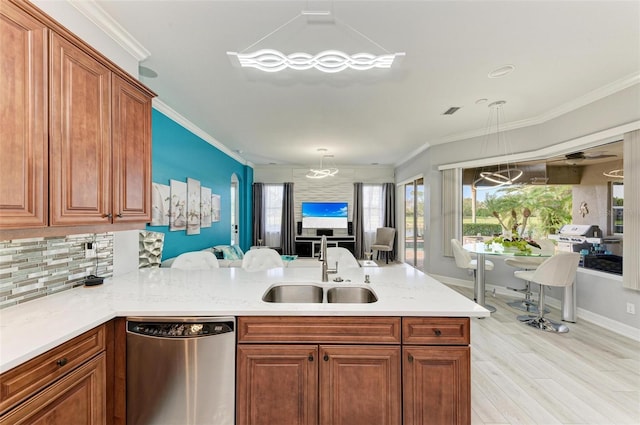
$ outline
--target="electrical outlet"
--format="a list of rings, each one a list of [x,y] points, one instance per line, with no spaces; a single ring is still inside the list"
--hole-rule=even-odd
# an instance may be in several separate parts
[[[626,312],[630,314],[635,315],[635,304],[631,303],[628,302],[626,305]]]
[[[87,259],[92,258],[96,258],[97,256],[96,243],[87,242],[89,243],[85,243],[85,258]]]

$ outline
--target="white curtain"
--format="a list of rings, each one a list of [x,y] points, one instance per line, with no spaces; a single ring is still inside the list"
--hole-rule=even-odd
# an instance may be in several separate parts
[[[451,244],[451,239],[460,239],[462,235],[462,168],[454,168],[441,171],[442,185],[442,232],[443,238],[442,243],[444,256],[453,256]]]
[[[384,207],[383,188],[383,184],[363,184],[363,219],[364,237],[363,244],[365,253],[371,251],[371,246],[375,240],[376,232],[377,228],[383,227],[383,211]]]
[[[281,233],[283,194],[283,184],[264,184],[264,197],[265,221],[264,225],[265,233],[265,238],[264,245],[267,246],[276,248],[281,246]]]

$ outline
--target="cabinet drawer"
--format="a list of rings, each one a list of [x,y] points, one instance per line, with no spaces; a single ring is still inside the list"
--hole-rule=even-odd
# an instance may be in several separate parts
[[[107,423],[106,416],[106,394],[104,390],[106,377],[106,354],[101,354],[81,366],[6,414],[0,417],[0,425],[23,425],[36,424],[59,425],[103,425]]]
[[[462,318],[432,317],[428,318],[416,317],[402,318],[402,324],[403,344],[430,345],[469,345],[470,341],[470,323],[469,318]]]
[[[238,342],[299,342],[322,343],[359,343],[400,344],[400,318],[396,317],[284,317],[259,316],[255,317],[238,317]]]
[[[4,412],[83,363],[98,353],[105,350],[105,326],[101,325],[27,362],[0,375],[0,413]]]

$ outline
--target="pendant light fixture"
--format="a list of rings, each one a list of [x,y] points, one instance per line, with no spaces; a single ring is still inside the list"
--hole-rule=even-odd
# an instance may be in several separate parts
[[[307,178],[314,179],[320,179],[328,177],[332,177],[336,175],[339,171],[335,166],[336,165],[332,163],[333,167],[326,167],[324,163],[324,159],[329,158],[333,158],[333,155],[327,155],[327,148],[320,148],[316,150],[321,154],[319,168],[310,168],[309,172],[306,175]]]
[[[404,56],[405,52],[392,53],[356,29],[332,16],[332,11],[303,11],[292,18],[255,42],[240,52],[227,52],[228,56],[236,59],[241,67],[248,67],[272,73],[289,69],[300,71],[314,69],[327,73],[336,73],[349,69],[361,71],[377,68],[390,68],[397,57]],[[363,52],[352,54],[336,49],[326,50],[316,53],[297,52],[288,54],[272,48],[265,48],[252,52],[247,51],[284,28],[299,18],[316,16],[333,18],[334,22],[340,24],[368,41],[384,52],[383,54],[376,54]]]
[[[504,119],[503,106],[507,103],[503,99],[492,103],[488,106],[490,111],[487,123],[487,131],[484,148],[488,150],[490,143],[495,143],[496,148],[505,158],[505,163],[501,163],[494,167],[488,167],[481,170],[477,179],[475,179],[472,186],[478,190],[494,189],[499,187],[512,185],[523,175],[523,171],[517,168],[515,164],[511,164],[508,159],[512,152],[503,131],[501,134],[500,126]],[[495,122],[495,140],[492,140],[492,134],[494,122]]]

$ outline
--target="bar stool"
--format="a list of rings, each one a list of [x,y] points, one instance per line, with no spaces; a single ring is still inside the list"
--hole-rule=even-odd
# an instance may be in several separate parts
[[[570,331],[566,325],[551,321],[545,317],[545,286],[567,287],[573,284],[577,269],[580,257],[578,253],[562,252],[550,257],[541,264],[535,270],[517,271],[514,273],[515,277],[531,282],[536,283],[540,285],[540,294],[538,308],[539,311],[537,315],[526,315],[518,316],[518,319],[528,325],[538,329],[553,332],[564,333]]]
[[[473,271],[474,279],[474,301],[478,301],[479,285],[476,272],[477,268],[477,260],[472,258],[470,253],[464,249],[459,240],[455,239],[451,239],[451,243],[455,261],[457,267]],[[493,270],[495,264],[489,260],[485,260],[485,270]],[[496,312],[496,308],[490,305],[486,304],[482,306],[492,312]]]
[[[517,301],[506,303],[511,307],[531,313],[538,314],[538,308],[535,302],[532,298],[531,286],[529,281],[527,281],[524,288],[520,289],[517,288],[507,287],[508,289],[523,293],[525,296],[524,300]],[[527,257],[519,256],[517,257],[510,257],[503,259],[506,265],[523,270],[534,270],[548,258],[544,257]],[[540,246],[540,252],[547,255],[553,255],[556,247],[552,240],[544,239],[538,242]],[[545,313],[549,312],[547,309]]]

